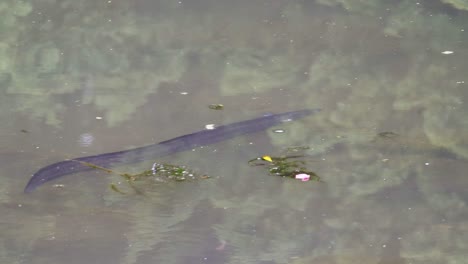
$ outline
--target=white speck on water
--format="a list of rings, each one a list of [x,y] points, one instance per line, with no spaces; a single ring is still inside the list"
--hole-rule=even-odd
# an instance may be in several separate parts
[[[283,129],[276,129],[272,131],[275,133],[283,133],[286,131]]]
[[[100,116],[96,116],[96,118],[95,116],[96,120],[100,120],[104,119]]]
[[[215,129],[215,125],[213,124],[209,124],[205,125],[205,127],[207,130],[211,130]]]
[[[452,54],[455,52],[451,51],[446,50],[448,51],[444,51],[441,53],[445,55]]]

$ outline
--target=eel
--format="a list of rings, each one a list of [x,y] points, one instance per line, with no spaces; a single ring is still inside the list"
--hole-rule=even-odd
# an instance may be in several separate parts
[[[295,120],[319,112],[321,109],[305,109],[277,114],[270,114],[257,118],[220,126],[211,130],[204,130],[181,136],[154,144],[132,149],[89,156],[66,160],[51,164],[40,169],[32,175],[24,190],[25,194],[33,191],[42,184],[70,174],[93,170],[87,163],[103,167],[108,167],[114,164],[129,164],[173,154],[195,148],[212,144],[246,134],[262,131],[268,128],[285,122]]]

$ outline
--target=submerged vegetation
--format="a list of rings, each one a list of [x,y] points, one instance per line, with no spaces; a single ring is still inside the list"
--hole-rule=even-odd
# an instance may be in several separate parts
[[[144,191],[137,186],[145,186],[162,183],[173,182],[179,182],[194,181],[202,179],[209,179],[212,177],[205,174],[199,174],[190,169],[185,166],[177,165],[166,163],[153,163],[152,168],[136,174],[122,173],[112,169],[106,168],[87,162],[74,160],[90,168],[121,176],[124,181],[132,188],[135,193],[144,195]],[[270,175],[302,180],[303,181],[321,181],[320,177],[306,168],[306,160],[304,155],[288,155],[276,157],[266,155],[248,161],[249,165],[256,167],[258,166],[265,167]],[[127,192],[121,190],[115,183],[111,183],[110,188],[114,191],[121,194],[127,194]],[[294,152],[301,148],[294,147]]]
[[[248,162],[250,166],[257,166],[266,167],[270,175],[289,178],[296,179],[304,181],[321,181],[320,177],[312,171],[308,170],[306,165],[307,161],[307,157],[304,155],[284,155],[277,157],[266,155],[252,159]],[[308,147],[292,147],[287,149],[289,151],[296,152],[300,150],[308,149]]]
[[[319,157],[312,168],[328,184],[299,184],[295,181],[279,181],[251,178],[253,170],[287,177],[299,174],[316,175],[292,155],[255,159],[261,166],[253,168],[235,158],[226,163],[215,160],[223,149],[203,160],[196,154],[178,157],[177,163],[192,164],[178,159],[196,159],[196,167],[211,168],[210,175],[220,175],[219,180],[199,184],[178,184],[177,177],[160,176],[169,183],[148,193],[153,203],[137,200],[127,210],[130,220],[125,227],[125,239],[124,263],[179,263],[188,256],[225,257],[220,263],[307,263],[311,261],[337,263],[383,263],[388,252],[398,255],[398,261],[412,263],[462,263],[468,247],[467,231],[466,161],[468,157],[467,48],[468,2],[463,0],[399,1],[352,1],[348,0],[270,1],[264,5],[256,5],[249,1],[110,1],[4,0],[0,5],[0,98],[2,130],[14,125],[10,117],[15,112],[50,125],[50,136],[66,130],[64,124],[73,107],[99,112],[106,126],[117,127],[132,118],[141,105],[167,102],[163,88],[172,96],[181,87],[197,101],[209,96],[209,100],[191,105],[184,101],[174,106],[174,114],[157,125],[161,129],[175,120],[183,123],[191,112],[227,113],[207,110],[208,103],[229,101],[230,113],[267,112],[272,108],[323,107],[323,114],[312,122],[292,124],[282,133],[269,133],[270,142],[277,148],[293,144],[312,146],[303,152],[306,157]],[[31,259],[41,250],[63,220],[57,212],[47,214],[37,209],[34,220],[23,225],[15,223],[2,236],[10,243],[0,245],[0,259],[28,255]],[[116,174],[130,184],[128,189],[118,184],[103,196],[79,196],[74,199],[104,200],[107,205],[117,205],[123,195],[115,195],[115,191],[126,193],[142,189],[147,181],[157,179],[149,169],[142,173]],[[3,198],[9,197],[20,184],[5,180],[0,189]],[[208,237],[226,240],[226,251],[211,251]],[[159,169],[181,174],[186,168],[161,163]],[[71,245],[79,242],[66,240],[75,236],[65,233],[56,240]],[[27,136],[36,137],[35,127],[27,127]],[[48,256],[41,256],[43,263],[50,263]],[[256,141],[251,143],[256,151],[260,144]],[[73,121],[87,123],[95,119],[89,119]],[[248,151],[248,157],[259,155]],[[167,187],[173,182],[178,188]],[[228,147],[240,147],[231,142]],[[86,236],[82,241],[94,241]]]
[[[256,158],[249,161],[250,166],[266,166],[271,176],[272,175],[296,179],[300,179],[304,181],[308,181],[310,179],[319,181],[321,179],[313,172],[307,170],[304,166],[305,162],[301,160],[296,160],[297,158],[301,158],[304,156],[285,156],[279,157],[263,156],[260,158]]]
[[[136,174],[122,173],[90,163],[81,161],[77,161],[91,168],[114,174],[121,176],[126,183],[132,188],[135,193],[140,194],[146,194],[138,186],[139,184],[150,185],[157,183],[166,183],[170,181],[181,182],[198,180],[199,179],[208,179],[212,177],[205,175],[199,175],[189,169],[185,166],[175,165],[166,163],[162,164],[158,163],[154,163],[151,169]],[[121,190],[115,183],[111,183],[110,188],[114,191],[121,194],[127,194],[126,192]]]

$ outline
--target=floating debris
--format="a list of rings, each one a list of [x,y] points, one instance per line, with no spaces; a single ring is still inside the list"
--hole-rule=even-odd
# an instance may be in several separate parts
[[[123,194],[127,194],[127,193],[120,190],[116,185],[112,183],[111,185],[110,183],[110,186],[111,190],[112,190],[118,193]]]
[[[213,124],[207,124],[206,126],[205,124],[205,129],[210,130],[212,130],[216,128],[217,127]]]
[[[273,162],[273,159],[269,156],[262,156],[262,159],[266,161]]]
[[[395,138],[399,136],[400,135],[396,133],[389,131],[391,132],[381,132],[377,134],[377,137],[381,138],[385,138],[390,139]]]
[[[270,175],[278,176],[283,177],[287,177],[304,181],[314,180],[317,181],[321,181],[319,176],[313,172],[308,170],[305,166],[306,162],[302,159],[306,156],[302,155],[295,155],[276,157],[266,155],[261,157],[255,158],[249,161],[249,165],[254,166],[263,166],[267,167]]]
[[[296,175],[295,174],[295,179],[298,179],[302,181],[309,181],[311,176],[309,174],[301,173]]]
[[[222,110],[224,109],[224,105],[222,104],[211,104],[207,107],[210,109],[215,110]]]
[[[370,141],[374,143],[380,141],[387,141],[393,140],[399,137],[400,137],[400,135],[394,132],[388,131],[384,132],[377,133],[376,136]]]
[[[164,163],[165,164],[155,163],[153,164],[151,169],[138,174],[120,173],[107,168],[101,167],[87,162],[77,161],[89,167],[122,176],[125,180],[130,186],[137,194],[144,194],[144,192],[135,186],[135,183],[139,181],[149,180],[153,183],[163,183],[173,181],[177,182],[186,181],[194,181],[200,179],[208,179],[212,177],[205,175],[199,175],[183,166],[176,165]],[[119,189],[116,184],[111,184],[110,187],[112,190],[121,194],[126,194],[128,193]]]
[[[272,131],[275,133],[283,133],[286,131],[283,129],[276,129]]]

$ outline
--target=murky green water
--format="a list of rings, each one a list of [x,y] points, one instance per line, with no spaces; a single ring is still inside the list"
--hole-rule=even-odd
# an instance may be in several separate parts
[[[465,263],[468,250],[468,180],[466,176],[468,152],[467,60],[468,2],[447,0],[415,1],[354,1],[332,0],[302,1],[148,1],[63,1],[47,0],[27,1],[5,0],[0,5],[0,177],[0,263],[120,263],[131,264],[162,263],[186,264],[199,263],[293,263],[383,263],[390,264]],[[265,113],[318,107],[324,110],[317,115],[279,127],[284,133],[263,132],[164,158],[160,161],[184,165],[213,178],[201,181],[147,185],[146,195],[123,195],[111,190],[108,185],[122,181],[121,177],[99,171],[72,175],[43,186],[30,194],[24,194],[23,189],[30,176],[41,167],[64,159],[125,149],[154,143],[203,129],[208,124],[224,124],[257,117]],[[289,146],[307,146],[307,168],[319,175],[323,182],[306,182],[270,176],[265,169],[248,166],[248,160],[264,155],[279,155]],[[112,168],[120,172],[137,173],[152,167],[150,163]],[[213,110],[208,106],[222,104],[223,110]]]

